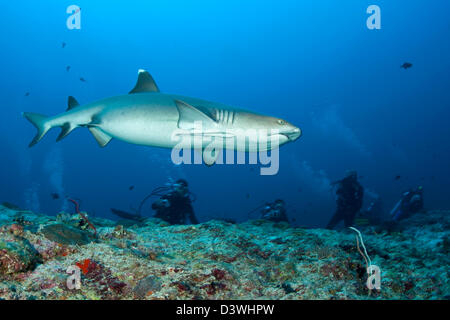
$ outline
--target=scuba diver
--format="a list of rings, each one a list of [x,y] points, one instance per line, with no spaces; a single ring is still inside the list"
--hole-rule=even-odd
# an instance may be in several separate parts
[[[171,187],[169,193],[163,195],[151,205],[152,209],[156,211],[154,217],[159,218],[171,224],[185,224],[188,217],[192,224],[197,224],[199,223],[194,213],[192,205],[187,181],[183,179],[178,179]]]
[[[402,197],[397,203],[391,212],[391,217],[393,221],[398,221],[409,217],[416,213],[420,212],[424,209],[423,194],[423,189],[421,185],[418,188],[412,189],[403,193]]]
[[[174,183],[169,183],[165,186],[157,187],[148,195],[142,200],[137,210],[133,208],[130,208],[136,213],[132,213],[117,209],[111,208],[111,212],[122,219],[134,221],[138,223],[145,222],[146,218],[142,216],[142,210],[146,201],[152,197],[159,196],[159,200],[152,204],[152,209],[157,211],[154,217],[159,218],[173,224],[184,224],[186,216],[187,214],[192,223],[198,223],[193,211],[191,203],[195,200],[195,195],[187,189],[187,181],[180,179]]]
[[[350,227],[353,223],[356,215],[362,207],[364,191],[364,189],[357,180],[357,171],[348,171],[345,177],[341,180],[332,183],[333,186],[337,184],[336,196],[337,194],[336,204],[337,202],[337,208],[335,213],[326,227],[328,229],[332,229],[343,219],[345,227]]]
[[[261,214],[260,219],[262,219],[274,222],[289,222],[286,212],[285,203],[282,199],[278,199],[271,203],[267,203],[261,211]]]

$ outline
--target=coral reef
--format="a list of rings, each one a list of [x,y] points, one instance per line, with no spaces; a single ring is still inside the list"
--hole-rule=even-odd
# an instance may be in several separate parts
[[[0,299],[305,299],[448,299],[450,295],[449,268],[449,214],[445,211],[435,211],[417,215],[396,226],[360,228],[371,264],[379,267],[381,272],[381,289],[369,290],[366,286],[367,277],[366,264],[358,249],[354,231],[349,230],[334,231],[322,229],[291,228],[287,224],[256,220],[238,224],[215,220],[200,224],[171,226],[161,220],[150,218],[138,224],[119,224],[106,219],[92,218],[89,223],[96,227],[83,230],[70,224],[71,219],[63,213],[57,217],[36,214],[11,206],[0,206]],[[67,271],[72,267],[79,270],[80,288],[69,289],[68,279],[75,275]]]
[[[8,275],[26,271],[32,269],[40,259],[38,251],[34,248],[28,240],[17,235],[15,225],[12,225],[9,229],[0,231],[0,275]]]

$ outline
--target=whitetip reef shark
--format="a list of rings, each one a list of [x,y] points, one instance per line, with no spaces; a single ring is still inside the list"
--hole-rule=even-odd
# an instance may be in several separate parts
[[[227,140],[237,138],[248,130],[265,130],[270,141],[277,141],[268,145],[266,151],[297,139],[301,136],[301,130],[285,120],[235,108],[222,104],[183,96],[161,93],[151,75],[146,70],[139,70],[137,84],[127,95],[114,96],[84,105],[80,105],[73,96],[68,98],[68,107],[66,111],[58,115],[49,117],[35,113],[25,112],[21,114],[37,128],[37,133],[29,145],[31,147],[38,143],[51,128],[58,127],[63,128],[56,141],[60,141],[77,127],[87,127],[101,147],[105,146],[114,138],[133,144],[168,148],[185,147],[198,149],[203,155],[204,162],[208,165],[214,164],[217,158],[218,152],[205,152],[206,144],[213,142],[238,151],[256,151],[246,144],[226,144]],[[192,146],[191,141],[180,143],[179,137],[199,137],[205,140],[199,146]],[[200,131],[195,124],[200,122]]]

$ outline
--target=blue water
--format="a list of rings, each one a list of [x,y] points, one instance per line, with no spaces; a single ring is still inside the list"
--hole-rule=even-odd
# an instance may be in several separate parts
[[[342,177],[347,169],[356,169],[366,190],[366,203],[374,193],[380,195],[387,210],[391,208],[404,190],[419,185],[424,187],[425,206],[429,209],[449,208],[450,162],[450,91],[450,37],[449,2],[444,0],[426,1],[324,1],[253,1],[174,1],[47,1],[4,2],[0,15],[2,49],[0,53],[1,104],[0,119],[0,200],[14,203],[25,208],[49,214],[74,210],[63,199],[67,196],[82,199],[82,209],[96,216],[110,217],[109,207],[127,209],[134,207],[154,188],[163,185],[170,179],[185,178],[198,199],[193,206],[201,222],[216,217],[230,217],[242,221],[248,218],[247,212],[267,201],[282,198],[288,203],[288,213],[298,226],[323,226],[333,214],[335,203],[329,183]],[[22,111],[53,115],[66,110],[67,96],[74,95],[81,104],[107,97],[127,93],[134,86],[139,68],[150,71],[162,92],[173,93],[215,101],[283,118],[303,129],[303,137],[280,148],[280,168],[277,175],[261,176],[257,165],[186,165],[176,166],[171,163],[169,150],[132,145],[114,139],[106,148],[99,148],[87,129],[77,129],[61,142],[55,143],[59,130],[51,130],[37,146],[27,148],[36,131],[21,115]],[[81,30],[68,30],[66,9],[71,3],[81,7]],[[366,7],[376,3],[381,9],[381,30],[368,30]],[[399,67],[405,60],[414,64],[412,68],[405,70]],[[50,193],[60,193],[61,199],[53,200]],[[145,215],[152,215],[151,210],[146,206]]]

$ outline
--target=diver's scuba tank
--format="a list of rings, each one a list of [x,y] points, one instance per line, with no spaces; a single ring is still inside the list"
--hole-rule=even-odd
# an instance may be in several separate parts
[[[403,200],[403,198],[399,200],[391,211],[390,214],[391,218],[394,220],[395,220],[399,213],[399,209]]]

